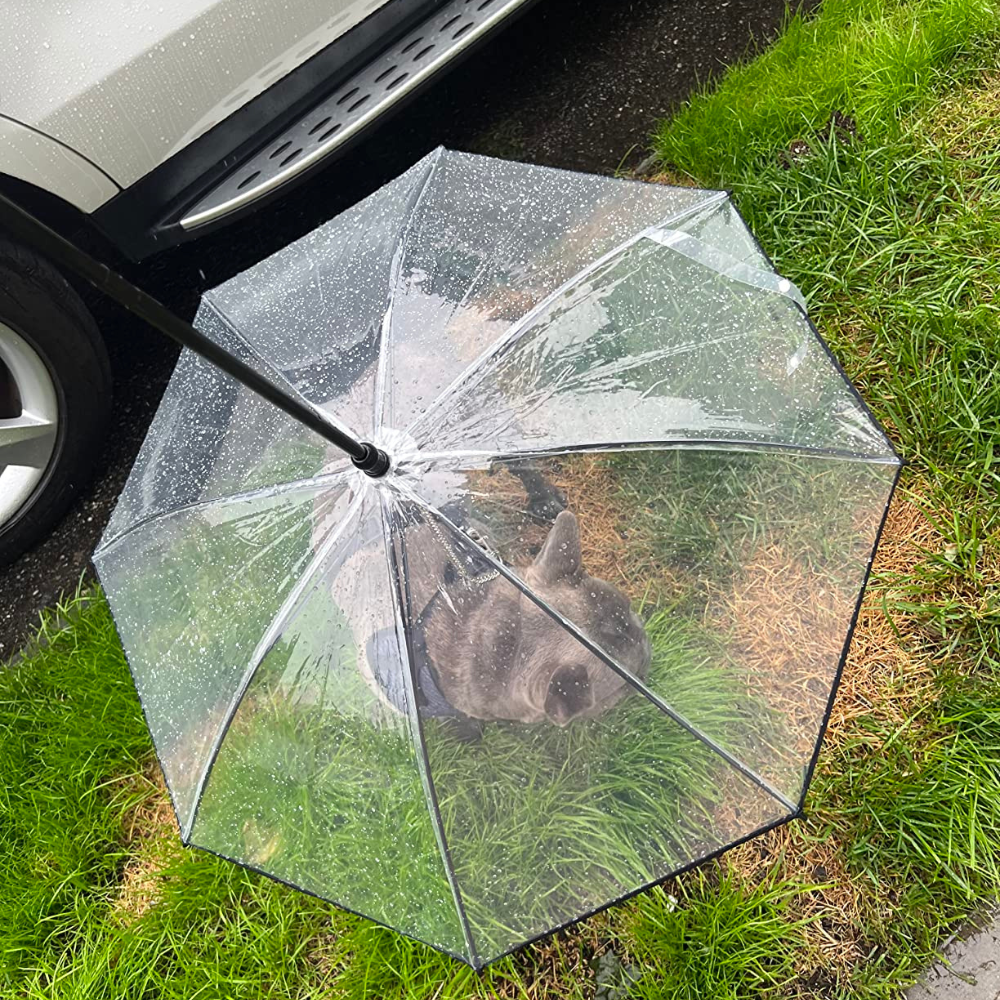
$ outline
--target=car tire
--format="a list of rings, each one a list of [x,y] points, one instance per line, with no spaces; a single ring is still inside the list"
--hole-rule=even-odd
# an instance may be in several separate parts
[[[112,378],[106,349],[94,319],[77,292],[49,262],[23,247],[0,237],[0,521],[0,565],[8,564],[46,535],[92,476],[102,447],[110,409]],[[35,420],[37,426],[25,431],[24,422]],[[28,445],[19,439],[28,435],[36,436]]]

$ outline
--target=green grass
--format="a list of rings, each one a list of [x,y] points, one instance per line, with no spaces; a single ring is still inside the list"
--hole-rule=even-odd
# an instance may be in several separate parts
[[[666,164],[688,173],[706,186],[734,187],[766,161],[772,161],[792,140],[826,133],[834,110],[853,117],[865,142],[876,146],[905,132],[911,111],[949,85],[958,60],[968,54],[971,45],[982,40],[984,54],[996,29],[996,8],[989,0],[825,0],[817,17],[790,17],[779,41],[754,59],[728,71],[722,84],[701,94],[673,118],[663,123],[655,145]]]
[[[102,908],[103,896],[115,887],[127,853],[121,845],[121,818],[137,803],[126,779],[137,771],[149,754],[149,740],[116,635],[106,612],[81,616],[76,627],[52,635],[52,628],[43,628],[42,635],[54,643],[31,657],[23,667],[4,672],[0,701],[0,857],[0,975],[11,976],[23,965],[57,960],[63,944],[89,925]]]
[[[810,797],[811,821],[794,829],[790,850],[803,854],[820,847],[837,858],[856,904],[852,946],[862,958],[843,964],[817,952],[807,912],[840,933],[844,925],[825,901],[822,875],[803,875],[781,856],[765,860],[754,877],[714,865],[491,967],[482,976],[424,946],[200,852],[173,850],[169,836],[135,844],[127,836],[136,809],[157,795],[145,776],[153,753],[121,649],[104,601],[68,608],[69,626],[45,625],[46,644],[0,678],[0,993],[14,997],[400,997],[593,997],[596,959],[611,949],[627,962],[614,995],[648,998],[796,996],[896,998],[965,916],[1000,889],[1000,514],[996,453],[1000,431],[1000,327],[996,294],[1000,237],[1000,106],[976,100],[1000,42],[996,6],[972,0],[826,0],[816,17],[791,19],[782,38],[763,56],[737,69],[662,127],[655,140],[665,166],[707,185],[728,187],[779,268],[803,289],[822,331],[910,461],[903,495],[929,512],[939,536],[911,570],[884,574],[874,590],[914,659],[931,671],[930,693],[898,719],[874,706],[824,758]],[[566,812],[588,782],[558,762],[602,755],[619,761],[625,779],[601,792],[619,798],[671,750],[653,728],[629,742],[635,704],[622,703],[620,725],[594,733],[584,726],[557,734],[551,744],[500,726],[486,737],[477,765],[508,809],[526,775],[542,775],[546,786],[528,820],[534,841],[472,824],[460,865],[482,882],[496,858],[514,850],[522,867],[553,851],[549,815],[570,832],[565,856],[585,862],[554,873],[555,894],[582,891],[574,879],[634,878],[650,859],[627,855],[611,826],[568,828]],[[677,516],[647,539],[653,555],[698,575],[724,574],[738,524],[721,531],[718,515],[745,484],[724,470],[714,473],[715,516]],[[668,630],[657,640],[686,671],[684,711],[726,729],[738,690],[702,666],[705,648]],[[442,776],[442,809],[485,819],[473,785],[457,773],[473,756],[428,733]],[[127,864],[160,855],[159,902],[139,919],[125,920],[115,907]],[[302,857],[301,831],[233,830],[222,803],[216,821],[234,840]],[[655,779],[684,790],[707,782],[709,761],[685,754],[687,770],[657,767]],[[689,510],[652,475],[630,478],[637,502]],[[502,909],[520,887],[500,884],[477,921],[504,925]],[[307,750],[319,739],[350,739],[324,719],[293,734]],[[336,776],[362,789],[357,759],[344,755],[322,794],[338,793]],[[266,764],[248,748],[231,762],[247,783],[260,780]],[[599,872],[586,867],[585,849],[598,843],[609,859]],[[854,139],[828,127],[835,111],[857,122]],[[796,138],[809,144],[807,156],[782,155]],[[668,851],[653,829],[648,843]],[[382,741],[379,754],[403,753]]]
[[[791,985],[795,977],[793,958],[795,947],[803,944],[802,930],[808,921],[794,915],[790,907],[798,894],[810,888],[763,883],[749,888],[730,875],[717,880],[698,870],[678,884],[676,898],[660,888],[639,899],[622,921],[633,956],[648,969],[629,994],[639,1000],[657,1000],[665,996],[697,1000],[708,997],[727,1000],[780,990]]]
[[[816,19],[793,18],[784,36],[766,55],[730,73],[718,88],[695,99],[655,139],[666,168],[728,189],[782,272],[804,289],[813,318],[911,463],[902,479],[906,498],[926,511],[940,534],[940,548],[923,553],[913,571],[876,580],[887,614],[901,625],[900,641],[932,672],[932,693],[901,725],[875,713],[857,724],[836,754],[827,754],[810,798],[815,821],[798,835],[799,845],[835,842],[857,897],[861,923],[855,929],[866,961],[832,970],[800,948],[799,967],[820,969],[823,989],[847,996],[891,997],[917,976],[940,942],[1000,886],[1000,716],[1000,611],[995,596],[1000,558],[997,447],[1000,430],[1000,311],[994,294],[1000,277],[1000,108],[988,72],[997,66],[998,22],[995,4],[930,0],[883,4],[827,0]],[[856,122],[856,136],[830,125],[836,113]],[[792,160],[784,151],[798,138],[809,150]]]

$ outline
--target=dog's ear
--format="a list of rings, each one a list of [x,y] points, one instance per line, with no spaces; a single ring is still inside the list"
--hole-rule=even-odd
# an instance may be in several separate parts
[[[585,710],[593,706],[594,701],[587,670],[581,665],[560,667],[551,677],[544,705],[546,717],[552,722],[561,727]]]
[[[553,584],[561,580],[573,577],[580,572],[582,563],[581,545],[578,521],[572,512],[564,509],[557,517],[552,528],[532,566],[537,577],[542,583]]]

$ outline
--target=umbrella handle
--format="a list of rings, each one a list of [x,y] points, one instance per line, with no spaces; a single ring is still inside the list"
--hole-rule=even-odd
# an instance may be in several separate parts
[[[225,350],[156,299],[63,237],[4,195],[0,194],[0,226],[46,257],[80,277],[161,333],[196,353],[349,455],[356,467],[373,478],[384,475],[390,467],[390,458],[373,444],[360,441],[336,427],[321,410],[296,397]]]

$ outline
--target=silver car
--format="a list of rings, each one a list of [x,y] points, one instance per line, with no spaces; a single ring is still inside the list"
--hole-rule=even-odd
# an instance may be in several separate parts
[[[133,261],[193,238],[255,210],[340,152],[448,65],[533,2],[527,0],[93,0],[6,0],[0,47],[0,189],[65,234],[100,247],[109,241]],[[111,376],[101,332],[81,298],[52,264],[0,234],[0,564],[10,561],[43,536],[65,510],[95,463],[111,400]]]

